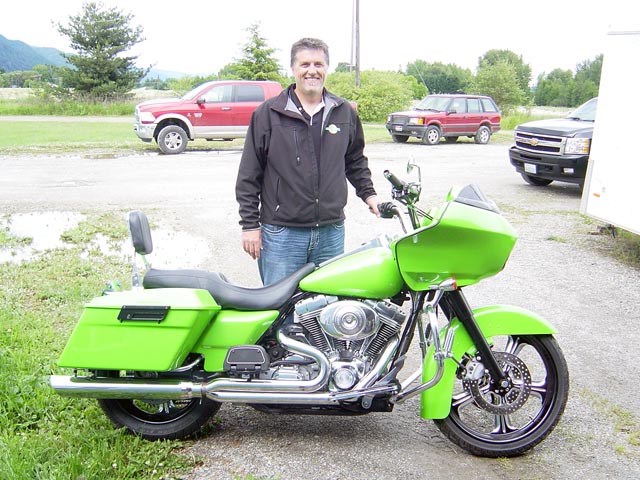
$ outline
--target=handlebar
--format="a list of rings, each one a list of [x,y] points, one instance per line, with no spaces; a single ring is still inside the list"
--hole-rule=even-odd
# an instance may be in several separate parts
[[[393,186],[395,188],[399,190],[403,190],[406,186],[405,182],[399,179],[392,173],[388,170],[384,170],[383,174],[387,179]]]

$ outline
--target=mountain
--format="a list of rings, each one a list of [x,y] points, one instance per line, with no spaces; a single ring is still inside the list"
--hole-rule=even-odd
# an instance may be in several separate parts
[[[10,40],[0,34],[0,68],[7,72],[19,70],[31,70],[35,65],[42,64],[49,64],[59,66],[65,65],[66,63],[59,50],[53,48],[37,47],[33,47],[19,40]]]
[[[61,51],[54,48],[44,47],[33,47],[21,41],[15,40],[10,40],[0,34],[0,71],[4,70],[5,72],[31,70],[35,65],[44,64],[59,66],[63,66],[68,64],[62,55]],[[188,75],[187,73],[152,68],[145,78],[164,80],[171,78],[181,78]]]

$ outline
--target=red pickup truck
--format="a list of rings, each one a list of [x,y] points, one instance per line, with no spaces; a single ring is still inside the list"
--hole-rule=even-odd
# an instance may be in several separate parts
[[[245,137],[252,112],[265,100],[279,94],[282,90],[280,83],[269,81],[249,81],[228,80],[207,82],[198,86],[180,98],[159,99],[146,101],[136,105],[134,130],[139,138],[146,142],[155,141],[162,152],[166,154],[177,154],[184,151],[189,140],[200,138],[211,140],[228,140]]]

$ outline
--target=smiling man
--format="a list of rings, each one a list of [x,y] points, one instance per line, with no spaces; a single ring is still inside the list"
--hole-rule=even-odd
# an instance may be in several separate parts
[[[329,92],[324,88],[329,62],[328,46],[321,39],[303,38],[292,45],[291,52],[291,68],[296,82],[278,96],[264,102],[253,114],[246,138],[236,183],[236,197],[239,207],[243,249],[257,261],[263,284],[268,285],[288,276],[310,262],[318,265],[344,252],[344,208],[348,198],[347,180],[352,184],[357,195],[368,205],[371,212],[378,215],[378,202],[364,150],[363,128],[357,113],[346,100]]]

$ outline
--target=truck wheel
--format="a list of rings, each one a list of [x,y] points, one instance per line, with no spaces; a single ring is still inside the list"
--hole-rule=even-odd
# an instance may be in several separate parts
[[[485,144],[489,143],[491,135],[491,130],[486,126],[481,126],[477,131],[474,140],[476,144]]]
[[[391,134],[392,138],[395,143],[405,143],[407,142],[409,137],[405,135],[399,135]]]
[[[535,186],[547,186],[552,183],[553,180],[544,179],[539,177],[535,177],[524,173],[521,173],[522,178],[529,184]]]
[[[431,125],[426,130],[422,139],[422,143],[429,145],[435,145],[439,143],[441,138],[441,133],[439,128],[435,125]]]
[[[156,139],[158,146],[163,153],[168,154],[178,154],[183,152],[186,148],[188,140],[188,137],[184,129],[177,125],[168,125],[161,130]]]

